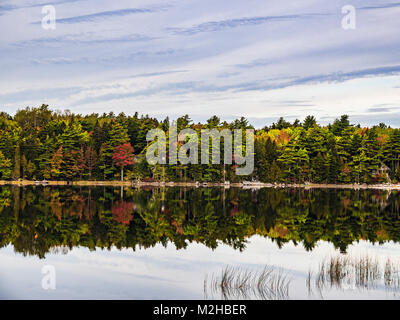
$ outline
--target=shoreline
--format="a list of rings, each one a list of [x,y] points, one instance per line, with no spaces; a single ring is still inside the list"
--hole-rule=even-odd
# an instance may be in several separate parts
[[[116,181],[38,181],[22,180],[12,181],[0,180],[0,185],[10,185],[22,187],[27,186],[88,186],[131,187],[152,187],[156,188],[163,187],[189,187],[200,188],[217,187],[251,189],[274,188],[292,188],[313,189],[370,189],[393,190],[400,190],[400,184],[377,184],[373,185],[361,184],[316,184],[310,183],[300,184],[272,183],[251,182],[231,183],[214,183],[208,182],[203,183],[199,182],[158,182]]]

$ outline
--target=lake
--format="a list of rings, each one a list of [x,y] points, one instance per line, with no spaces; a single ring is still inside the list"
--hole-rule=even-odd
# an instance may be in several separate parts
[[[187,188],[146,189],[99,187],[57,187],[35,186],[22,188],[2,185],[0,192],[0,299],[262,299],[397,299],[400,295],[400,192],[392,190],[291,189]]]

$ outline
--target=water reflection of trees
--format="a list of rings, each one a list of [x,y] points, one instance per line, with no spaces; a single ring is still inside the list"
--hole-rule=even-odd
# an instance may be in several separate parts
[[[140,190],[126,188],[121,196],[121,189],[105,188],[37,187],[23,188],[4,186],[0,188],[0,246],[13,245],[16,251],[42,257],[53,248],[64,247],[84,246],[93,250],[97,247],[104,248],[148,248],[160,243],[164,245],[172,241],[178,249],[185,248],[191,242],[198,242],[214,249],[222,242],[240,250],[245,249],[248,238],[254,234],[270,238],[280,247],[290,241],[302,245],[308,250],[312,250],[319,240],[329,241],[344,253],[351,243],[364,239],[377,243],[400,240],[400,222],[399,218],[400,204],[398,191],[341,190],[263,189],[256,191],[236,189],[184,189],[180,188]]]

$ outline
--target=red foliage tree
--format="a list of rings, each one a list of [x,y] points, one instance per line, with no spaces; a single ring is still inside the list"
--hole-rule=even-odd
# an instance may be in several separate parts
[[[121,168],[121,181],[123,181],[124,170],[124,166],[125,167],[129,165],[133,165],[135,161],[134,160],[134,149],[131,145],[130,143],[126,143],[119,146],[115,147],[113,156],[112,157],[115,164]]]

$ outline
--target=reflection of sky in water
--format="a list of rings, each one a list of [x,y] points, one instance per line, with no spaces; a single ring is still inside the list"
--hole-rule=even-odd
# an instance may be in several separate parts
[[[190,244],[186,250],[177,251],[172,244],[165,248],[159,245],[153,248],[134,251],[130,249],[97,250],[92,252],[85,248],[75,248],[64,255],[58,253],[48,254],[46,259],[41,260],[36,257],[23,257],[23,255],[14,253],[12,245],[0,250],[0,299],[12,299],[204,299],[203,287],[205,275],[220,274],[224,266],[242,266],[252,270],[260,270],[267,264],[281,267],[290,273],[291,279],[289,295],[291,299],[317,299],[321,297],[315,289],[310,297],[305,283],[310,268],[316,273],[322,260],[328,256],[339,254],[330,243],[322,242],[311,252],[307,252],[300,246],[289,244],[280,249],[268,239],[254,236],[244,252],[236,251],[227,245],[221,245],[214,251],[200,244]],[[322,291],[324,299],[385,299],[399,297],[386,290],[384,286],[378,286],[373,290],[350,289],[331,289]],[[400,261],[399,245],[391,242],[383,245],[373,245],[364,240],[349,247],[348,253],[354,256],[366,254],[384,260],[389,257],[394,261]],[[43,290],[41,286],[42,276],[41,269],[46,264],[55,265],[57,276],[57,290]],[[215,294],[207,297],[219,299],[222,297]]]

